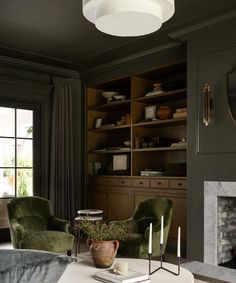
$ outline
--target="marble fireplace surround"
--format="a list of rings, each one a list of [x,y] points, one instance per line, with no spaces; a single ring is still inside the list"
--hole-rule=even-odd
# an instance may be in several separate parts
[[[218,264],[217,253],[217,207],[218,197],[236,197],[236,182],[223,182],[209,181],[205,181],[204,184],[204,261],[205,263],[217,265]]]

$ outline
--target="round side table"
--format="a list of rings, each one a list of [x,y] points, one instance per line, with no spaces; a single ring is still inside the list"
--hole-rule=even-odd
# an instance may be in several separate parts
[[[94,221],[92,222],[101,221],[103,218],[103,212],[102,210],[94,209],[82,209],[84,210],[79,210],[77,211],[78,215],[75,219],[75,257],[77,257],[77,254],[80,253],[80,246],[81,232],[80,223],[83,221]]]

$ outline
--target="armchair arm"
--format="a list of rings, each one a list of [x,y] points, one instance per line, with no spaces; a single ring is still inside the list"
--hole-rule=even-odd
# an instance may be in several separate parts
[[[18,246],[19,241],[23,239],[25,232],[23,226],[18,222],[16,218],[12,218],[11,220],[10,218],[10,222],[11,232],[13,237],[14,247],[17,246]]]
[[[53,216],[54,217],[50,217],[48,225],[49,230],[61,231],[66,232],[68,233],[69,231],[69,221],[65,220],[59,219]]]

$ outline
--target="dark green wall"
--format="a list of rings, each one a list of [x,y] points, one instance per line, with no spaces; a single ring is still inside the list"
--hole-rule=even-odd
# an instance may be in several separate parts
[[[217,23],[190,33],[181,38],[187,41],[188,91],[188,123],[187,127],[188,139],[188,151],[187,155],[188,163],[188,187],[187,228],[187,255],[189,259],[199,260],[203,260],[203,242],[204,230],[203,226],[204,208],[204,181],[236,181],[235,167],[236,155],[236,128],[231,119],[229,112],[227,92],[227,72],[230,72],[236,64],[236,17],[226,21]],[[202,88],[206,82],[211,86],[213,97],[212,122],[208,127],[203,125],[202,120],[203,99]]]

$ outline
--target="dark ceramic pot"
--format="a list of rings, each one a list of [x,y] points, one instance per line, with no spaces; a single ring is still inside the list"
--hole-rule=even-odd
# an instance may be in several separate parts
[[[119,241],[117,240],[104,241],[92,240],[88,240],[89,249],[95,266],[98,268],[109,268],[113,263],[115,256],[116,258],[117,251],[119,247]]]
[[[160,106],[158,110],[157,111],[157,117],[161,120],[168,119],[172,118],[173,113],[172,109],[168,106]]]

